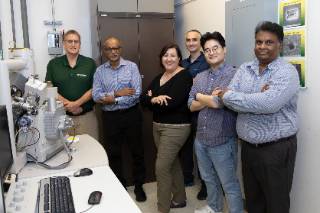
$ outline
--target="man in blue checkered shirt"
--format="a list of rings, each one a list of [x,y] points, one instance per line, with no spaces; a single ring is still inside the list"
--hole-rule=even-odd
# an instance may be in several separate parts
[[[103,145],[108,155],[109,160],[109,164],[111,168],[124,187],[126,186],[126,181],[122,172],[122,163],[128,163],[123,161],[122,148],[123,143],[127,143],[133,160],[133,174],[135,187],[134,191],[137,202],[144,202],[147,198],[142,186],[145,180],[144,148],[142,141],[142,113],[139,106],[139,97],[141,93],[141,77],[138,68],[136,64],[121,57],[122,52],[122,48],[120,40],[114,37],[105,38],[103,45],[103,53],[108,61],[98,67],[94,75],[92,96],[94,101],[102,105],[103,139],[104,137]]]
[[[255,34],[255,50],[256,59],[250,62],[242,64],[235,75],[227,89],[220,90],[219,96],[225,105],[238,113],[236,130],[242,142],[242,165],[243,177],[246,201],[248,212],[253,213],[289,213],[290,203],[290,193],[294,169],[295,159],[297,148],[297,141],[296,134],[298,130],[297,102],[299,87],[299,79],[298,74],[294,66],[279,58],[279,54],[281,50],[284,36],[282,26],[275,23],[267,22],[262,22],[256,27]]]

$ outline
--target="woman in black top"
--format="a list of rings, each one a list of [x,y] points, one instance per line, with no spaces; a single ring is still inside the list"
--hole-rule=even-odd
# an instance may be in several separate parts
[[[157,76],[151,83],[142,98],[141,102],[151,110],[153,111],[153,133],[155,144],[157,148],[156,169],[157,186],[158,208],[159,211],[165,213],[169,212],[171,208],[179,208],[186,206],[186,195],[184,186],[183,175],[178,156],[179,151],[185,142],[190,132],[190,112],[187,105],[188,98],[192,83],[192,78],[190,74],[179,65],[182,57],[179,47],[174,43],[164,46],[160,54],[161,65],[164,69],[164,72]]]

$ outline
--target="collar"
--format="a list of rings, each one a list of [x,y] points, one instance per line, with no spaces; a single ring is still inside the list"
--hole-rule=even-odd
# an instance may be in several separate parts
[[[260,75],[259,70],[259,62],[257,58],[256,58],[250,63],[248,63],[248,65],[246,67],[251,70],[257,75]],[[280,63],[282,59],[278,56],[278,57],[266,66],[265,70],[270,70],[275,69],[279,66],[279,62]]]
[[[214,70],[210,67],[209,72],[209,73],[214,75],[218,75],[225,69],[226,65],[226,63],[224,62],[221,64],[220,64],[218,68]]]
[[[201,62],[205,60],[205,58],[203,52],[200,52],[200,54],[192,63]],[[190,64],[191,62],[191,55],[187,58],[187,60]]]
[[[110,65],[110,62],[108,61],[104,64],[105,68],[111,69],[114,70],[118,69],[122,66],[126,66],[128,64],[126,60],[125,60],[121,57],[120,56],[120,60],[119,64],[115,69],[111,67],[113,66]]]
[[[62,60],[64,66],[71,67],[69,64],[69,62],[67,56],[68,55],[63,55],[62,58],[63,62]],[[77,58],[76,64],[73,68],[77,67],[79,63],[80,59],[82,56],[79,54]]]

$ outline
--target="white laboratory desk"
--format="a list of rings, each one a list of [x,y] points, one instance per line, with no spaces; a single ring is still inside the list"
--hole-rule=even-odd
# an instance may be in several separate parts
[[[36,208],[39,180],[45,177],[56,176],[68,176],[70,179],[75,209],[77,213],[81,212],[89,208],[88,200],[89,196],[92,191],[102,191],[102,196],[100,204],[92,207],[87,213],[141,213],[140,210],[123,187],[108,165],[107,155],[102,147],[98,142],[88,135],[81,135],[79,143],[74,144],[76,150],[73,154],[74,160],[67,168],[60,170],[48,170],[35,165],[27,165],[22,171],[17,182],[11,185],[5,199],[7,213],[34,213]],[[89,176],[79,177],[73,177],[73,172],[83,167],[87,167],[93,169],[93,174]],[[53,158],[47,163],[56,163],[61,160],[63,161],[68,157],[62,152]]]
[[[71,152],[73,159],[70,163],[65,169],[57,170],[49,170],[42,167],[33,163],[29,163],[20,171],[18,175],[18,179],[22,179],[34,177],[54,175],[54,174],[63,172],[68,171],[75,171],[81,168],[87,167],[90,168],[102,166],[108,166],[108,158],[106,153],[104,149],[100,143],[90,136],[86,134],[82,135],[79,135],[79,141],[71,145],[73,151]],[[64,149],[45,163],[53,166],[58,165],[66,161],[68,158],[66,151]]]

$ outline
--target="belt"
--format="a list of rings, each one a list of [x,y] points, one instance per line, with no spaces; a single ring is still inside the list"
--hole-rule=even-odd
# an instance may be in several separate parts
[[[154,122],[152,123],[160,126],[171,127],[180,127],[187,126],[191,126],[191,124],[189,123],[180,123],[182,124],[177,123],[173,124],[165,123],[160,123],[152,121]]]
[[[289,137],[281,138],[277,140],[272,141],[259,144],[256,144],[245,141],[241,139],[241,141],[242,141],[246,144],[250,146],[255,148],[259,148],[269,146],[283,142],[285,142],[292,139],[296,137],[296,134],[290,136]]]
[[[125,113],[135,109],[138,108],[138,104],[135,105],[129,108],[119,109],[111,111],[103,111],[106,113]]]

